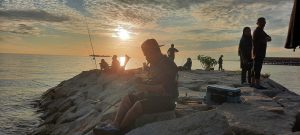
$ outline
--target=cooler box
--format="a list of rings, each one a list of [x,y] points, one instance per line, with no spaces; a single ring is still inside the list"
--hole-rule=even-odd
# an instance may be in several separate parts
[[[207,88],[205,99],[206,103],[209,104],[221,104],[225,102],[232,103],[239,103],[242,101],[240,100],[241,90],[238,88],[231,87],[219,85],[208,85]]]

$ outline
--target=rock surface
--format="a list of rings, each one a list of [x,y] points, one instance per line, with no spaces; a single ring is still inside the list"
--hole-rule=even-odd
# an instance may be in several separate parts
[[[239,85],[240,73],[235,71],[228,71],[224,72],[196,70],[189,72],[179,72],[179,88],[180,96],[175,113],[177,118],[171,120],[155,122],[135,129],[128,133],[129,135],[142,134],[165,134],[182,134],[186,135],[203,134],[222,134],[226,131],[229,131],[225,134],[257,135],[264,134],[268,135],[287,134],[294,135],[299,134],[300,130],[300,96],[288,90],[279,84],[269,79],[263,79],[261,83],[269,89],[265,90],[257,90],[250,87],[246,87]],[[39,135],[90,135],[94,127],[102,121],[112,120],[119,105],[120,100],[126,95],[131,92],[137,91],[135,84],[139,83],[136,81],[138,77],[145,77],[145,73],[141,73],[136,70],[126,72],[126,74],[109,74],[101,73],[97,70],[85,71],[78,75],[68,80],[62,82],[57,86],[46,91],[41,97],[39,104],[42,122],[32,134]],[[221,105],[212,106],[208,106],[202,103],[203,96],[205,95],[206,87],[211,84],[224,85],[234,87],[240,87],[242,91],[242,104],[233,104],[225,103]]]
[[[216,112],[217,111],[206,111],[202,112],[198,112],[181,118],[165,121],[152,123],[140,128],[133,130],[126,135],[221,135],[225,133],[229,128],[229,125],[226,119],[226,117],[221,114]]]

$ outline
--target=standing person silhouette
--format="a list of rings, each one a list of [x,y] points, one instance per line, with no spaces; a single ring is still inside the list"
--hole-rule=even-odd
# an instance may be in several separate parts
[[[263,61],[266,55],[267,42],[269,42],[271,41],[271,37],[265,33],[264,28],[266,24],[266,22],[265,18],[261,17],[257,19],[257,28],[254,30],[253,35],[253,51],[254,65],[253,69],[254,73],[254,87],[258,89],[266,89],[266,88],[260,85],[260,80],[261,72]]]
[[[247,80],[250,85],[251,83],[251,69],[253,65],[252,52],[253,45],[252,44],[252,38],[251,31],[250,27],[245,27],[243,30],[243,34],[240,40],[238,52],[238,54],[240,57],[240,66],[242,70],[241,75],[241,84],[245,84],[246,82],[246,77],[247,75]]]
[[[221,71],[223,71],[223,65],[222,67],[223,63],[223,56],[222,54],[219,58],[218,62],[219,66],[218,70]]]
[[[174,61],[175,57],[175,53],[178,52],[179,52],[175,47],[174,49],[174,44],[171,44],[171,47],[168,49],[167,53],[170,60]]]

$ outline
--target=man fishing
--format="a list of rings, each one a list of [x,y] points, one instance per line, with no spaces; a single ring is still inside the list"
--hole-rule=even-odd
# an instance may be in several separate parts
[[[144,114],[154,113],[167,111],[174,110],[176,106],[175,103],[176,100],[179,95],[177,85],[176,76],[178,71],[175,63],[162,54],[158,44],[155,39],[147,39],[141,46],[144,55],[151,66],[150,71],[151,77],[149,81],[143,82],[138,83],[137,88],[139,92],[131,93],[123,98],[121,102],[113,123],[104,126],[98,129],[94,129],[94,132],[101,134],[113,133],[117,133],[121,131],[129,128],[131,124],[133,124],[137,118]]]

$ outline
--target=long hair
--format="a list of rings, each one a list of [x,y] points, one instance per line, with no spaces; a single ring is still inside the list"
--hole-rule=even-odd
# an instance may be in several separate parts
[[[244,27],[243,32],[242,38],[243,37],[251,37],[252,38],[251,32],[251,28],[249,27]],[[250,30],[250,35],[246,35],[245,32],[246,34],[246,30]]]

